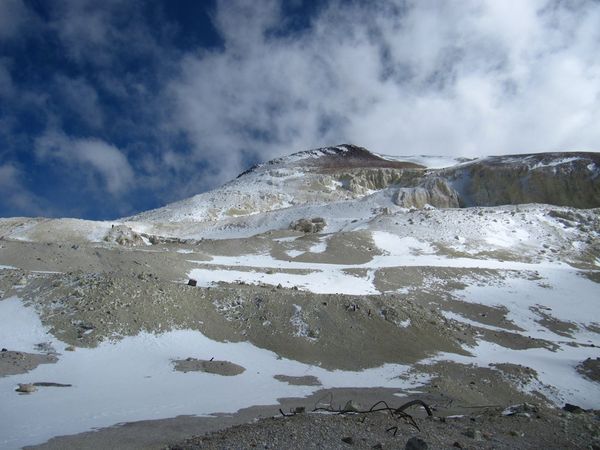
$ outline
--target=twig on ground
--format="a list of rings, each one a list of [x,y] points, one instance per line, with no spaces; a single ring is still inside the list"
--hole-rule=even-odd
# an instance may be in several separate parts
[[[410,401],[396,408],[390,407],[386,401],[381,400],[372,405],[368,410],[360,410],[340,408],[336,409],[332,407],[333,396],[330,392],[330,401],[327,407],[317,407],[321,399],[318,399],[312,412],[322,411],[340,415],[349,414],[368,414],[378,412],[389,412],[392,416],[404,419],[410,425],[420,431],[419,426],[411,415],[404,412],[407,409],[413,406],[418,405],[423,407],[429,417],[433,416],[432,410],[426,403],[419,399]],[[304,412],[304,408],[297,408],[289,411],[291,413],[286,413],[281,409],[278,410],[283,417],[292,417],[300,413],[299,411]],[[394,437],[398,430],[398,426],[392,426],[385,431],[388,432],[394,429]],[[366,415],[362,422],[366,419]]]

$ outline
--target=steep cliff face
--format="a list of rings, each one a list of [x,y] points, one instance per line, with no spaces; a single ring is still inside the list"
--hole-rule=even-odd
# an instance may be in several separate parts
[[[362,195],[382,189],[397,189],[393,197],[394,203],[399,206],[421,208],[427,204],[442,208],[481,206],[494,206],[510,204],[540,203],[581,208],[594,208],[600,206],[600,153],[553,153],[489,157],[448,168],[440,169],[369,167],[339,170],[333,175],[352,195]]]
[[[581,208],[594,208],[600,206],[600,153],[547,153],[546,154],[524,155],[485,158],[474,162],[440,171],[439,175],[445,177],[460,194],[460,205],[465,207],[474,206],[493,206],[509,204],[540,203]]]
[[[386,168],[361,168],[359,169],[338,171],[334,176],[337,181],[340,182],[343,188],[355,194],[362,195],[366,194],[370,192],[387,188],[391,186],[417,186],[423,179],[423,170],[400,169]]]
[[[451,187],[447,180],[437,177],[433,177],[424,180],[421,185],[415,187],[403,188],[399,188],[393,198],[395,204],[402,207],[420,209],[428,205],[438,208],[455,208],[460,207],[460,201],[458,192]]]

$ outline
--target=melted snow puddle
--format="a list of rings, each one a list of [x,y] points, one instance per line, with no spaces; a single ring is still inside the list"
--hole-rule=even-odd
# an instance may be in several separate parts
[[[335,387],[383,387],[411,389],[428,382],[428,376],[417,376],[406,382],[396,377],[409,371],[409,366],[391,364],[358,372],[325,370],[320,367],[282,358],[270,351],[258,348],[248,342],[234,343],[213,341],[197,331],[178,330],[156,335],[145,333],[116,342],[105,342],[93,349],[79,348],[74,352],[63,352],[56,364],[44,364],[29,373],[0,378],[0,448],[13,448],[41,443],[55,436],[73,434],[122,422],[166,418],[182,415],[209,415],[213,413],[232,413],[242,408],[258,405],[277,404],[277,398],[307,396],[319,389]],[[59,353],[66,345],[47,333],[35,312],[15,297],[0,302],[0,345],[14,350],[31,352],[36,343],[50,342]],[[246,368],[242,374],[231,377],[197,372],[181,373],[173,370],[172,360],[188,358],[229,360]],[[41,381],[73,384],[66,388],[41,388],[30,395],[19,395],[14,390],[17,384]],[[322,386],[294,386],[272,378],[278,374],[297,376],[313,375],[321,381]]]

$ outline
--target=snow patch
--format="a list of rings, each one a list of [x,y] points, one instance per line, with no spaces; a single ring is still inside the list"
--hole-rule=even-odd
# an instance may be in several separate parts
[[[311,332],[308,325],[305,321],[303,317],[302,310],[301,306],[293,304],[294,309],[294,313],[289,321],[296,330],[294,334],[295,336],[304,338],[310,341],[316,341],[317,339]]]
[[[294,250],[287,250],[285,253],[292,258],[294,258],[301,255],[305,253],[304,251]]]
[[[420,241],[415,238],[410,236],[402,237],[388,232],[380,231],[374,231],[372,234],[373,241],[378,248],[392,257],[403,257],[412,256],[420,254],[429,254],[434,253],[434,250],[430,244]]]
[[[52,335],[48,333],[46,329],[42,324],[36,312],[31,308],[24,306],[20,298],[13,296],[0,302],[0,340],[1,346],[11,350],[27,352],[32,352],[36,344],[54,339]]]
[[[309,252],[312,253],[324,253],[327,249],[327,243],[328,237],[324,238],[321,238],[319,242],[313,245],[309,248]]]
[[[565,158],[558,159],[545,163],[541,162],[537,163],[530,167],[531,170],[544,167],[553,167],[583,159],[580,157],[567,157]]]
[[[15,448],[42,443],[55,436],[75,434],[124,422],[161,419],[183,415],[207,415],[215,413],[231,413],[253,405],[277,404],[279,398],[307,396],[322,388],[345,387],[382,387],[414,389],[428,381],[429,377],[424,376],[403,380],[397,376],[409,373],[410,366],[391,364],[358,372],[337,370],[331,371],[284,358],[246,342],[216,342],[197,331],[177,330],[161,334],[144,333],[115,342],[104,342],[95,348],[78,348],[76,352],[64,352],[57,363],[40,365],[30,373],[0,378],[0,403],[5,413],[0,422],[0,448]],[[48,339],[33,309],[24,307],[17,298],[0,302],[1,339],[7,338],[11,348],[30,349],[30,344]],[[241,374],[231,377],[199,372],[185,373],[173,371],[172,360],[188,358],[229,360],[247,369]],[[69,384],[73,387],[57,389],[40,389],[34,395],[22,396],[14,392],[17,383],[35,382],[45,380]],[[283,373],[292,376],[316,376],[323,386],[296,386],[273,379],[274,375]],[[67,345],[53,338],[54,348],[63,348]],[[17,318],[13,327],[13,317]]]
[[[539,391],[552,401],[557,406],[561,406],[568,402],[579,406],[585,409],[598,407],[600,396],[600,385],[582,377],[576,372],[576,366],[582,361],[589,357],[593,358],[597,357],[597,349],[586,347],[569,347],[555,352],[542,348],[534,348],[522,350],[515,350],[503,347],[497,344],[481,340],[475,347],[465,347],[465,350],[471,353],[472,357],[446,353],[438,355],[423,363],[433,363],[439,361],[449,360],[463,364],[474,364],[481,367],[488,367],[494,364],[510,363],[520,365],[534,369],[537,373],[537,380],[532,380],[519,387],[527,392]]]

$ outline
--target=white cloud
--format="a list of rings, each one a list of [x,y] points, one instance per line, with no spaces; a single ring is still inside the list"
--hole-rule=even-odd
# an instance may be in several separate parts
[[[23,182],[23,172],[17,168],[14,164],[8,163],[0,164],[0,190],[3,194],[0,198],[0,205],[18,214],[25,212],[28,214],[35,214],[39,215],[48,212],[41,207],[39,200],[35,195],[26,188]]]
[[[110,194],[117,195],[123,193],[132,186],[134,179],[134,173],[125,155],[116,147],[101,140],[93,138],[87,139],[71,138],[59,132],[48,132],[36,140],[36,156],[43,160],[53,159],[57,161],[71,169],[82,170],[91,170],[100,176],[106,189]]]
[[[334,0],[328,5],[322,4],[306,29],[291,31],[286,27],[295,22],[281,12],[291,4],[276,0],[255,1],[223,0],[211,14],[223,45],[192,50],[179,46],[178,24],[160,16],[160,7],[149,16],[139,1],[57,0],[44,18],[20,0],[0,0],[0,38],[34,37],[32,44],[51,36],[52,46],[70,62],[66,66],[40,67],[39,77],[21,77],[14,54],[0,60],[0,92],[8,113],[0,121],[0,133],[10,145],[0,150],[8,162],[32,140],[35,154],[43,162],[60,163],[73,172],[63,181],[122,196],[137,182],[162,201],[191,195],[229,180],[255,159],[264,160],[304,149],[340,143],[354,143],[387,154],[437,154],[473,156],[491,154],[567,150],[598,150],[600,129],[600,58],[596,57],[600,42],[600,3],[596,1],[520,0],[385,0],[378,2],[349,2]],[[33,117],[32,129],[65,130],[74,135],[87,135],[86,139],[70,137],[62,132],[48,132],[35,140],[35,131],[18,134],[16,125],[22,117]],[[67,112],[82,118],[71,124]],[[123,143],[120,150],[108,141]]]
[[[193,142],[195,159],[207,159],[215,170],[214,181],[224,181],[241,168],[242,154],[257,154],[263,159],[315,146],[351,142],[388,154],[428,154],[475,155],[567,150],[597,150],[600,133],[600,67],[597,51],[600,40],[600,4],[592,1],[569,2],[543,1],[443,1],[427,1],[371,3],[364,5],[337,1],[314,18],[311,30],[297,35],[278,34],[275,28],[282,19],[277,2],[263,3],[249,11],[243,2],[220,2],[215,20],[225,44],[223,50],[188,55],[181,63],[181,75],[168,86],[167,93],[174,106],[173,125],[183,130]]]
[[[138,58],[142,55],[147,56],[157,56],[160,52],[155,37],[159,35],[161,30],[152,29],[144,20],[143,13],[146,5],[138,0],[104,0],[100,2],[93,0],[55,0],[50,12],[49,29],[56,32],[69,58],[78,63],[90,64],[96,67],[110,68],[117,62],[129,62],[120,59],[124,55],[133,56]]]

